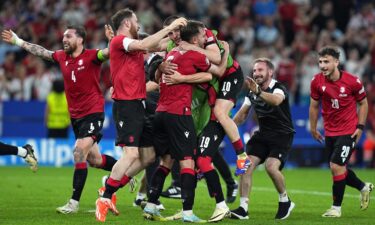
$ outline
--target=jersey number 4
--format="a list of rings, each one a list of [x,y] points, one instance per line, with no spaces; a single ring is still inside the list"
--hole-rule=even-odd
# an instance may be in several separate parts
[[[76,83],[76,77],[74,73],[74,71],[72,71],[71,76],[72,81],[75,83]]]

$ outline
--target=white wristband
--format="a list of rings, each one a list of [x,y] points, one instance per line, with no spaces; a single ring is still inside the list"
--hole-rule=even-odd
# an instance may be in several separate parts
[[[14,44],[20,47],[22,47],[23,43],[24,45],[24,40],[17,37]]]

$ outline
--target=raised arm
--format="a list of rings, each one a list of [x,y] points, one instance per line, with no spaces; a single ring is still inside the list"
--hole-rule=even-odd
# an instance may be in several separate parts
[[[248,89],[249,89],[264,101],[268,104],[273,106],[277,106],[281,104],[285,98],[285,94],[282,90],[278,89],[276,89],[274,93],[263,92],[260,87],[252,78],[248,77],[247,77],[245,81],[245,83]]]
[[[114,32],[112,28],[109,24],[107,24],[104,26],[105,30],[105,35],[108,41],[108,44],[111,41],[114,36]],[[109,47],[102,49],[98,51],[98,59],[102,61],[104,61],[108,59],[109,57]]]
[[[161,40],[170,32],[175,29],[181,26],[185,26],[187,24],[187,20],[184,18],[179,18],[174,21],[170,25],[166,27],[154,34],[149,36],[142,40],[136,40],[131,42],[128,47],[128,51],[154,51],[160,49]]]
[[[11,30],[3,30],[2,33],[2,40],[10,44],[19,46],[20,47],[32,54],[36,56],[38,56],[46,60],[53,61],[54,61],[52,57],[53,51],[48,50],[41,46],[27,42],[20,38]]]

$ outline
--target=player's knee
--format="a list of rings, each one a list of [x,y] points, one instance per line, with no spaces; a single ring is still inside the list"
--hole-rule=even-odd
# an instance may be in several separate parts
[[[338,175],[344,173],[346,170],[345,166],[342,166],[335,163],[330,162],[330,168],[333,175]]]
[[[271,162],[271,160],[267,160],[265,164],[265,168],[268,174],[273,174],[279,171],[280,164],[272,160]]]
[[[73,153],[74,162],[76,163],[79,162],[85,162],[87,157],[87,155],[85,153],[84,149],[83,149],[78,146],[76,146]]]
[[[215,115],[219,120],[224,118],[229,115],[227,114],[229,113],[226,113],[224,109],[221,107],[214,107],[214,113]]]
[[[126,157],[131,160],[135,160],[139,158],[139,152],[135,149],[127,149],[125,152]]]
[[[205,156],[207,157],[204,157],[200,156],[199,158],[198,156],[197,162],[197,166],[203,174],[204,173],[208,172],[214,169],[212,165],[212,162],[211,157]]]

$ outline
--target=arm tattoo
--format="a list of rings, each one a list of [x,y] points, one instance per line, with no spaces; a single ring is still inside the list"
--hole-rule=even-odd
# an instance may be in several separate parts
[[[54,61],[52,57],[53,51],[48,50],[43,47],[39,45],[33,44],[28,42],[24,42],[23,46],[22,47],[27,51],[36,56],[38,56],[46,60],[54,62],[52,61]]]

